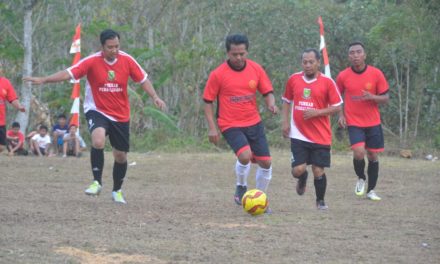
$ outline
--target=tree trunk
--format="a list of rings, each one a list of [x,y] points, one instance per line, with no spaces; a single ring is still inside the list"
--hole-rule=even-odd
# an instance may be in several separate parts
[[[24,53],[23,72],[23,76],[31,76],[32,74],[32,16],[33,7],[34,7],[37,1],[35,0],[26,0],[24,7],[24,33],[23,37]],[[25,112],[18,112],[16,117],[16,121],[20,123],[21,127],[20,130],[24,133],[26,132],[29,122],[30,107],[31,103],[32,95],[32,88],[31,84],[27,82],[23,82],[23,87],[22,85],[20,100],[26,110]]]
[[[408,59],[406,67],[406,96],[405,101],[406,99],[405,106],[405,119],[404,142],[404,147],[407,147],[407,138],[409,129],[408,124],[409,116],[409,105],[410,81],[410,63],[409,59]]]

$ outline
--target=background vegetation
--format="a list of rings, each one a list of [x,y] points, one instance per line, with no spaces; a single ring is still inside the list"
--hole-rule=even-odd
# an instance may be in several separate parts
[[[322,16],[325,27],[327,44],[333,77],[348,65],[346,48],[348,43],[355,40],[362,40],[366,44],[369,63],[382,69],[390,83],[391,103],[381,109],[384,127],[389,145],[395,148],[421,148],[438,149],[440,145],[440,87],[439,83],[440,51],[440,2],[435,0],[373,0],[369,1],[351,0],[274,0],[270,1],[256,0],[251,1],[181,0],[127,0],[123,1],[101,0],[90,1],[82,0],[3,0],[0,4],[0,58],[6,65],[5,73],[19,91],[26,91],[20,79],[25,72],[26,36],[32,35],[32,75],[44,75],[69,67],[73,57],[68,53],[75,26],[82,23],[82,51],[83,57],[99,49],[98,37],[101,30],[111,27],[121,32],[122,49],[132,54],[149,73],[156,89],[168,105],[168,111],[164,115],[153,108],[151,102],[138,86],[131,84],[132,116],[132,144],[134,150],[172,149],[197,150],[215,147],[208,145],[201,97],[209,72],[225,59],[224,38],[231,33],[241,32],[247,34],[250,40],[250,57],[264,66],[273,82],[276,97],[280,98],[285,82],[291,73],[300,70],[299,54],[306,47],[319,47],[319,28],[316,22],[317,16]],[[71,84],[67,82],[32,88],[32,94],[41,102],[47,104],[53,120],[58,113],[69,113],[71,103],[70,98]],[[279,117],[271,117],[262,106],[261,111],[266,123],[268,135],[273,146],[282,146],[286,141],[281,139]],[[26,16],[29,12],[32,23],[31,31],[25,27]],[[335,142],[336,149],[345,147],[346,139],[341,143]],[[9,111],[9,120],[14,119],[14,113]],[[33,128],[32,117],[28,130]]]

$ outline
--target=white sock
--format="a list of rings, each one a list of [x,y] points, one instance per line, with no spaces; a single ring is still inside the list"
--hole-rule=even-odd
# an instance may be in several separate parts
[[[272,177],[272,166],[268,169],[261,168],[259,165],[256,171],[256,188],[266,193],[269,183]]]
[[[240,163],[238,159],[235,166],[235,171],[237,180],[236,184],[239,185],[243,186],[247,186],[247,178],[249,174],[251,165],[249,161],[249,163],[245,165]]]

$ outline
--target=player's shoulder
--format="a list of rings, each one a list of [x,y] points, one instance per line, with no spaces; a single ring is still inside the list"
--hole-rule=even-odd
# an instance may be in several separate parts
[[[381,71],[379,68],[378,68],[374,66],[370,65],[368,65],[367,70],[375,74],[379,74],[383,75],[382,69]]]
[[[344,69],[340,72],[339,73],[337,77],[337,78],[341,78],[346,76],[351,73],[352,73],[352,71],[351,67],[348,67]]]
[[[136,62],[136,60],[133,56],[128,53],[124,51],[122,51],[120,50],[118,54],[119,54],[120,58],[124,60],[130,60]]]
[[[300,72],[296,72],[292,74],[289,76],[289,80],[302,79],[303,73],[301,70]]]

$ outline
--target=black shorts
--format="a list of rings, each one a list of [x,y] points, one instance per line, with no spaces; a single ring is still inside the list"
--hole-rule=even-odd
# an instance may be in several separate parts
[[[372,127],[366,127],[348,126],[348,131],[351,147],[352,149],[361,146],[368,150],[372,152],[384,152],[384,138],[382,128],[380,124]]]
[[[127,152],[129,151],[129,122],[119,122],[113,121],[108,118],[100,113],[96,111],[91,110],[85,114],[87,119],[88,127],[90,134],[96,128],[100,127],[105,129],[106,133],[109,137],[111,146],[117,150]]]
[[[222,132],[223,136],[236,155],[238,156],[245,150],[249,148],[251,149],[253,156],[256,160],[270,160],[270,154],[269,149],[262,122],[260,122],[255,125],[247,127],[238,127],[230,128]]]
[[[324,168],[325,167],[330,167],[331,159],[331,155],[330,151],[331,149],[329,145],[322,145],[313,143],[291,138],[291,147],[292,157],[291,164],[292,168],[305,163],[308,165],[312,164],[313,165]]]
[[[6,127],[4,126],[0,126],[0,145],[6,146]]]

